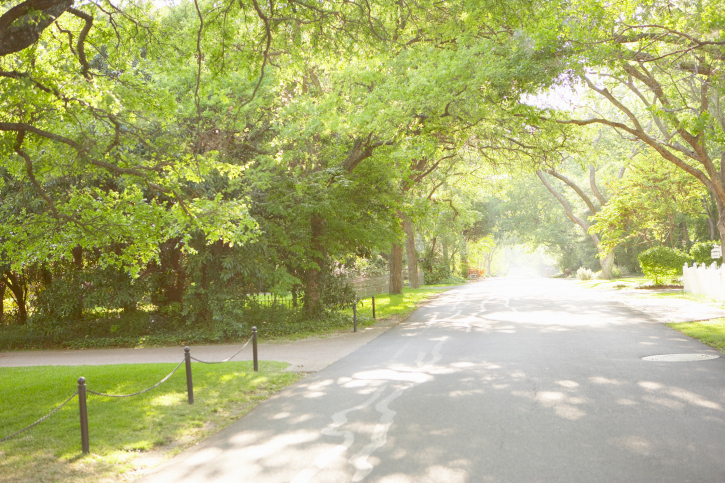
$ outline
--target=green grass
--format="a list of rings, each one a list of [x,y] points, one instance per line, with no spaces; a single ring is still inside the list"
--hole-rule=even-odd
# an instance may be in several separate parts
[[[709,306],[725,310],[725,301],[718,300],[699,294],[686,293],[682,290],[662,292],[649,292],[645,290],[633,297],[635,298],[642,299],[670,299],[685,300],[699,303],[709,305]]]
[[[265,309],[242,320],[196,325],[158,325],[164,322],[149,323],[155,316],[142,310],[128,317],[118,313],[118,319],[106,320],[85,320],[72,323],[53,323],[43,327],[30,323],[24,326],[12,325],[0,326],[0,350],[65,348],[72,349],[115,347],[153,347],[245,342],[249,336],[253,325],[257,326],[260,338],[265,341],[280,340],[294,340],[314,336],[323,336],[342,331],[350,330],[352,326],[352,309],[331,313],[315,319],[305,317],[302,309],[295,311]],[[404,318],[420,303],[432,296],[448,289],[451,285],[437,285],[414,289],[403,288],[403,295],[376,294],[376,318],[381,319],[392,317]],[[374,324],[370,298],[365,298],[358,307],[358,326],[369,326]]]
[[[725,317],[711,320],[699,322],[671,323],[666,324],[686,335],[699,340],[704,343],[725,353]]]
[[[375,295],[376,314],[376,318],[381,319],[392,317],[404,318],[414,311],[420,303],[424,302],[435,295],[451,288],[451,285],[438,285],[434,286],[427,286],[417,289],[404,288],[402,294],[390,295],[392,294],[381,294]],[[362,305],[358,307],[358,314],[363,316],[372,317],[372,305],[371,298],[369,297],[362,301]],[[347,313],[352,314],[351,309]]]
[[[375,294],[376,319],[372,319],[372,297],[368,297],[359,301],[357,309],[358,327],[366,327],[373,326],[382,319],[391,319],[402,320],[415,310],[419,305],[435,295],[451,288],[451,285],[437,285],[414,289],[404,288],[402,294],[393,295],[389,294]],[[337,333],[350,331],[353,326],[353,309],[349,308],[336,313],[315,320],[306,319],[290,323],[263,323],[259,325],[260,335],[265,341],[283,341],[296,340],[311,337],[323,337]]]
[[[580,285],[586,288],[615,289],[631,289],[645,286],[650,283],[649,280],[644,277],[624,277],[610,280],[587,280],[579,281]]]
[[[81,451],[78,402],[77,398],[42,423],[14,438],[0,444],[0,482],[94,482],[108,478],[115,480],[127,477],[155,464],[227,425],[244,414],[260,401],[299,379],[300,374],[280,372],[287,364],[261,361],[259,373],[252,372],[252,362],[233,362],[215,365],[192,363],[195,404],[188,405],[184,365],[164,384],[142,395],[128,398],[110,398],[93,395],[88,396],[90,455],[83,455]],[[111,394],[121,394],[135,392],[151,386],[168,374],[177,364],[129,364],[101,366],[47,366],[0,369],[0,393],[3,397],[0,412],[0,439],[27,426],[56,407],[76,391],[78,377],[86,377],[88,389]]]

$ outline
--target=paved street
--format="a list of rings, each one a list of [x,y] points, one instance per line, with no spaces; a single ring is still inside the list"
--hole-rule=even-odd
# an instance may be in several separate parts
[[[412,317],[332,365],[275,396],[214,437],[178,456],[141,482],[392,482],[721,482],[725,480],[725,359],[694,362],[645,362],[643,356],[673,353],[718,353],[621,304],[614,303],[599,291],[579,289],[573,281],[550,279],[492,279],[451,290],[416,312]]]

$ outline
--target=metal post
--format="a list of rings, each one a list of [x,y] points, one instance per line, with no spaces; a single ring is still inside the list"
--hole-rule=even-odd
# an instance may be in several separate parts
[[[191,363],[190,349],[187,345],[184,349],[185,353],[185,357],[186,375],[187,383],[188,403],[193,405],[194,401],[193,388],[192,374]]]
[[[78,394],[79,398],[80,420],[81,433],[82,451],[85,455],[89,453],[89,434],[88,429],[87,406],[87,399],[85,381],[85,377],[80,377],[78,380]]]
[[[257,372],[258,370],[258,360],[257,337],[257,329],[256,327],[252,327],[252,331],[253,353],[253,357],[254,371]]]
[[[353,305],[353,318],[354,328],[354,332],[357,332],[357,301],[355,301],[355,302]]]
[[[374,320],[376,319],[375,308],[375,298],[373,294],[372,299],[372,316]]]

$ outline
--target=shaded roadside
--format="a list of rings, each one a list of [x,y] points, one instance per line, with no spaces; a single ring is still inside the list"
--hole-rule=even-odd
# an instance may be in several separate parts
[[[400,322],[396,317],[379,321],[373,326],[361,328],[356,332],[336,333],[323,337],[281,342],[266,343],[261,340],[258,346],[259,358],[263,360],[272,360],[290,364],[286,371],[303,372],[317,372],[366,344]],[[184,354],[183,347],[172,347],[60,350],[15,351],[0,353],[0,367],[76,365],[92,365],[177,362],[183,359]],[[238,351],[243,344],[217,345],[191,346],[191,353],[196,358],[209,361],[223,360]],[[239,361],[252,360],[251,344],[234,359]]]
[[[701,321],[725,317],[725,311],[709,303],[668,297],[659,297],[657,295],[683,291],[678,289],[644,290],[637,289],[617,290],[600,289],[610,300],[624,305],[662,323],[676,323]]]

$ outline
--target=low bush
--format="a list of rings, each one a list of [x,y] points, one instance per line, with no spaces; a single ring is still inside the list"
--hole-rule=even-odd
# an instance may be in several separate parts
[[[427,267],[427,269],[424,269],[425,273],[425,284],[438,284],[445,283],[444,281],[452,276],[451,272],[450,267],[444,264],[436,264],[431,267]]]
[[[690,256],[679,250],[663,246],[657,247],[653,247],[639,254],[639,259],[640,265],[646,278],[650,280],[656,285],[661,285],[669,283],[676,280],[678,276],[682,275],[683,264],[691,262]]]
[[[580,267],[577,271],[576,275],[578,279],[583,280],[591,280],[595,278],[595,274],[589,269],[582,267]]]

